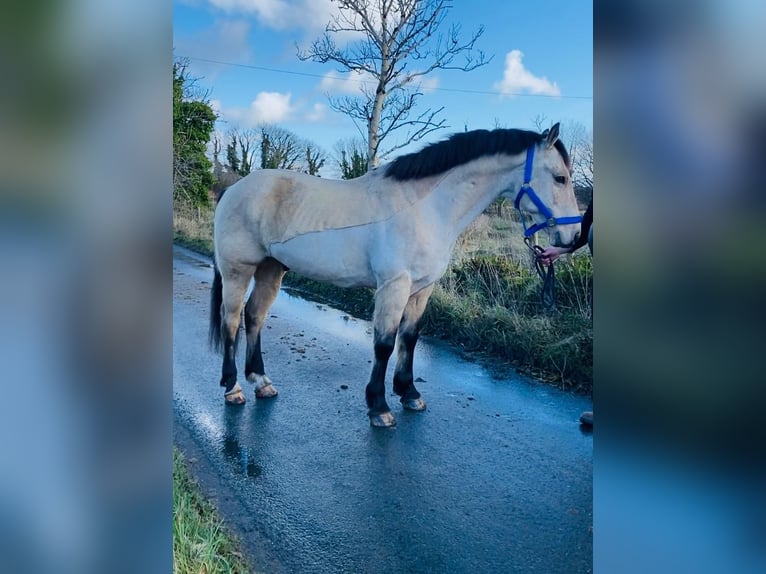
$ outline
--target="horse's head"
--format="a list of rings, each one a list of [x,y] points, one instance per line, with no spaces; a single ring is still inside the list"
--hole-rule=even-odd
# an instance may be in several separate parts
[[[565,147],[559,139],[559,123],[543,132],[538,143],[528,148],[525,169],[524,182],[519,189],[515,190],[514,204],[517,209],[530,215],[534,224],[530,227],[525,226],[525,237],[544,229],[548,231],[550,243],[557,246],[568,246],[574,243],[579,235],[581,219],[574,192],[571,174],[571,163]]]

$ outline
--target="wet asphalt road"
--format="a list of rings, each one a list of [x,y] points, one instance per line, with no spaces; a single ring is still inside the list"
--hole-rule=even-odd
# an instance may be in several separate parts
[[[403,412],[395,396],[388,399],[399,425],[392,429],[370,428],[363,397],[372,355],[370,325],[333,309],[281,293],[271,311],[263,336],[265,368],[281,394],[275,400],[255,402],[252,387],[242,378],[242,347],[239,355],[240,383],[247,391],[248,403],[240,408],[225,407],[218,383],[221,359],[207,348],[208,299],[212,270],[205,259],[176,246],[174,264],[174,436],[203,487],[241,537],[258,570],[273,573],[406,573],[588,572],[592,571],[592,434],[581,431],[577,421],[581,410],[591,409],[591,402],[521,378],[495,380],[481,367],[460,358],[445,345],[425,340],[417,346],[414,375],[425,380],[417,385],[429,408],[423,413]],[[391,369],[386,386],[391,394]]]

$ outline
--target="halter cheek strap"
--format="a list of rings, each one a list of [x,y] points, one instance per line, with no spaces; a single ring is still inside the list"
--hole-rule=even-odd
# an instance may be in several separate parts
[[[522,186],[514,201],[514,207],[520,212],[522,223],[524,226],[524,236],[528,237],[545,228],[560,225],[580,223],[583,220],[581,215],[556,218],[551,211],[543,202],[536,193],[530,184],[535,150],[535,146],[531,145],[527,150],[524,179]],[[535,205],[539,211],[545,218],[545,222],[535,224],[530,227],[526,226],[525,217],[521,214],[520,203],[521,199],[526,194]]]

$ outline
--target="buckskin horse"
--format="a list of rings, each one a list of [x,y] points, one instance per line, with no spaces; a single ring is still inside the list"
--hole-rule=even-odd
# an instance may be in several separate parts
[[[235,353],[244,297],[253,277],[254,286],[245,306],[246,355],[244,376],[255,385],[255,398],[267,399],[278,393],[265,371],[261,350],[261,333],[267,313],[277,296],[284,273],[288,270],[312,279],[345,287],[375,287],[374,324],[374,362],[366,391],[369,420],[373,427],[389,427],[397,424],[385,398],[385,375],[388,362],[398,342],[393,388],[405,409],[422,412],[427,406],[413,383],[413,356],[418,337],[420,320],[435,284],[446,271],[455,242],[462,231],[498,197],[512,198],[517,209],[526,213],[534,224],[525,228],[525,237],[544,229],[553,245],[564,246],[574,243],[580,231],[580,217],[572,185],[570,158],[559,136],[559,123],[541,133],[517,129],[475,130],[457,134],[381,166],[356,179],[335,181],[285,170],[256,170],[227,189],[219,200],[214,217],[215,266],[211,297],[209,340],[214,349],[223,350],[221,384],[226,404],[243,405],[246,397],[237,380]]]

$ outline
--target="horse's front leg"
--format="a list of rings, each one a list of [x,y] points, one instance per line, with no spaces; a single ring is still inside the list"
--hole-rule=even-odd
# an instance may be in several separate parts
[[[375,360],[366,390],[366,399],[369,410],[368,414],[372,427],[389,427],[394,426],[396,422],[385,399],[385,377],[388,361],[393,351],[397,330],[402,319],[403,312],[409,298],[409,292],[412,285],[408,273],[404,273],[384,283],[378,287],[375,297],[375,308],[373,321],[374,327],[374,348]]]
[[[398,351],[397,362],[394,377],[394,392],[401,397],[400,401],[405,409],[416,411],[425,411],[426,405],[414,384],[413,365],[414,351],[418,339],[422,317],[434,286],[430,285],[410,297],[405,308],[402,320],[398,330]]]

